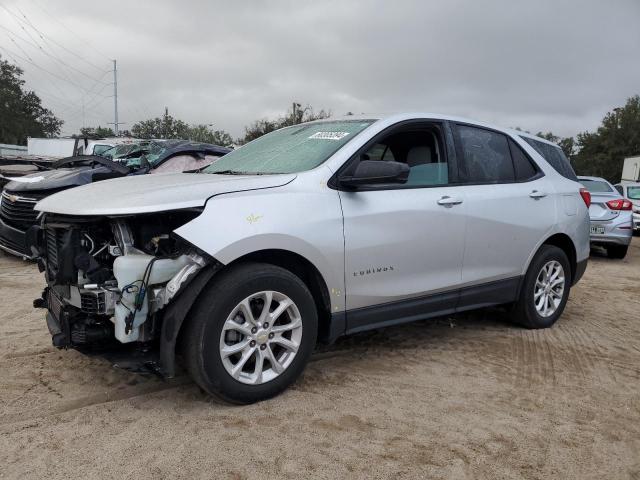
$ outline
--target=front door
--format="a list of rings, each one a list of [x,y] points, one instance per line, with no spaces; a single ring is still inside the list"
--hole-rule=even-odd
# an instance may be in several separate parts
[[[410,173],[406,185],[380,185],[355,191],[341,191],[340,195],[344,217],[347,330],[354,331],[371,327],[371,323],[389,324],[399,320],[412,320],[431,310],[453,309],[460,281],[465,232],[465,201],[461,187],[449,186],[450,171],[446,146],[441,125],[429,123],[399,127],[376,138],[360,152],[357,159],[404,162],[410,166]],[[445,300],[433,303],[433,298]],[[380,315],[370,315],[374,310]]]

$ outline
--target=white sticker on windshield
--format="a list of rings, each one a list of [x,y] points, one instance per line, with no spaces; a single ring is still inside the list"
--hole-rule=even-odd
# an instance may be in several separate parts
[[[349,132],[318,132],[307,138],[312,139],[335,140],[339,140],[349,135]]]

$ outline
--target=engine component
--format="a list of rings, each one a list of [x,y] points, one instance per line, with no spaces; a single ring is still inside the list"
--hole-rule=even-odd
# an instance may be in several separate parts
[[[153,290],[153,297],[151,301],[150,308],[152,313],[161,309],[168,304],[186,281],[194,276],[200,269],[206,265],[206,260],[201,256],[193,252],[188,255],[188,264],[181,268],[169,281],[164,288],[156,289]]]
[[[106,268],[100,265],[90,253],[82,249],[76,256],[74,260],[74,264],[77,269],[83,272],[85,277],[90,281],[100,284],[105,282],[111,278],[111,272]]]
[[[71,330],[71,341],[73,345],[82,345],[95,343],[99,343],[108,339],[112,335],[111,330],[108,325],[100,324],[89,325],[87,324],[81,324],[73,327]]]
[[[115,315],[111,318],[115,326],[115,336],[122,343],[137,341],[139,336],[139,328],[147,319],[149,307],[149,303],[146,292],[151,286],[166,283],[181,269],[189,263],[189,256],[183,255],[176,258],[168,258],[164,259],[141,253],[131,253],[115,258],[113,266],[113,273],[118,282],[118,287],[122,293],[120,300],[115,307]]]
[[[80,290],[80,309],[86,313],[96,315],[110,315],[114,313],[116,303],[119,297],[118,293],[113,291],[102,289]]]

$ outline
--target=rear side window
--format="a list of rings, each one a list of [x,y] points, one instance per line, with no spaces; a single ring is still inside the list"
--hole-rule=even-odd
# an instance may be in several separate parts
[[[509,144],[513,161],[515,172],[515,178],[517,182],[523,182],[531,179],[537,175],[538,171],[532,162],[520,146],[516,144],[513,140],[509,139]]]
[[[560,147],[552,145],[527,137],[522,136],[522,138],[538,152],[557,172],[566,178],[575,181],[579,181],[569,161]]]
[[[508,140],[505,135],[490,130],[462,125],[458,125],[458,133],[464,162],[460,169],[461,181],[468,183],[498,183],[513,182],[515,179],[514,166],[512,162]]]

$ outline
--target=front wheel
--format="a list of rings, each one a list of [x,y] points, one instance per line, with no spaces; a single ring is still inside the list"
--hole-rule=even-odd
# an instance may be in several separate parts
[[[569,294],[571,283],[571,272],[568,259],[564,251],[553,245],[543,245],[532,261],[521,286],[520,295],[514,310],[514,320],[525,327],[534,329],[551,327],[564,311]]]
[[[266,264],[248,263],[233,267],[222,274],[202,292],[188,327],[184,354],[189,372],[198,385],[209,393],[230,402],[248,404],[275,396],[294,382],[302,372],[314,347],[317,336],[317,313],[314,301],[306,285],[296,276],[282,268]]]

